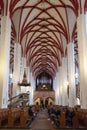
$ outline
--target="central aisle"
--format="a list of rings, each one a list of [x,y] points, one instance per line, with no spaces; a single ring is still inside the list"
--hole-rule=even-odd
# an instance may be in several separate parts
[[[40,112],[39,113],[32,124],[30,130],[54,130],[53,127],[53,123],[52,125],[50,120],[48,120],[48,117],[47,110],[45,109]]]

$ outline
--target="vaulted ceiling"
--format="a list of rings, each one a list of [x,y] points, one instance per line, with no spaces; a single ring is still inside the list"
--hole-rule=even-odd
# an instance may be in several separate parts
[[[8,6],[8,2],[10,4],[9,8],[11,21],[12,21],[11,43],[11,48],[10,55],[11,53],[10,63],[13,63],[14,59],[14,43],[16,42],[20,44],[21,44],[22,51],[22,55],[27,57],[27,64],[30,68],[35,78],[36,76],[40,74],[40,73],[45,72],[49,74],[53,77],[55,77],[57,70],[58,72],[58,68],[62,63],[62,57],[67,55],[67,45],[70,41],[74,40],[75,46],[75,55],[76,59],[75,60],[77,65],[78,54],[77,35],[77,33],[76,20],[78,16],[78,9],[80,8],[81,4],[81,0],[6,0],[0,0],[1,7],[0,8],[0,12],[4,12],[2,10],[6,7]],[[85,1],[85,5],[87,5]]]

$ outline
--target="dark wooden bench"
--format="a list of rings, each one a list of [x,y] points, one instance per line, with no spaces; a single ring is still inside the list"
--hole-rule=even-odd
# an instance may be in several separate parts
[[[82,125],[87,128],[87,109],[79,109],[77,110],[78,112],[78,116],[79,124]]]
[[[65,128],[66,126],[66,120],[65,113],[66,113],[63,109],[61,112],[61,115],[59,119],[60,124],[60,128]]]
[[[73,124],[73,128],[79,128],[79,122],[78,117],[78,113],[79,112],[75,111],[75,115],[72,120]]]
[[[13,109],[9,109],[8,116],[8,127],[14,127],[15,123],[18,122],[19,122],[20,125],[20,115],[21,109],[19,108],[11,108]]]
[[[26,127],[28,122],[32,120],[32,117],[29,116],[28,109],[30,108],[23,108],[22,110],[21,108],[20,119],[20,126],[21,128],[25,128]]]
[[[7,124],[8,120],[8,109],[7,108],[5,109],[0,109],[0,127]]]
[[[66,128],[67,127],[66,124],[66,120],[67,122],[66,117],[66,108],[64,107],[59,107],[61,111],[61,114],[58,119],[55,115],[54,123],[56,126],[57,122],[59,122],[59,126],[58,127],[62,128]],[[70,127],[75,128],[79,128],[79,123],[78,116],[78,112],[74,110],[75,114],[71,120],[72,120],[72,126]]]

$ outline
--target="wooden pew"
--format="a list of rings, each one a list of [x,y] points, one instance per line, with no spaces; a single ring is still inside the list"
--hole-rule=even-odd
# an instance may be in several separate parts
[[[3,124],[8,122],[8,109],[7,108],[5,109],[0,109],[0,126],[5,125]]]
[[[60,128],[66,128],[66,111],[61,111],[60,122]],[[79,112],[75,111],[75,114],[73,118],[72,119],[72,123],[73,123],[72,127],[75,128],[79,128],[78,113]]]
[[[79,109],[77,110],[78,112],[78,116],[79,124],[80,124],[87,128],[87,109]]]
[[[66,126],[66,122],[65,111],[63,110],[62,109],[60,119],[59,120],[60,124],[60,128],[65,128]]]
[[[58,122],[60,122],[60,126],[58,127],[62,128],[66,128],[66,108],[64,107],[59,107],[61,111],[61,115],[60,116],[58,120],[57,118]],[[78,112],[74,110],[75,112],[75,114],[73,118],[72,119],[72,128],[79,128],[78,114]],[[72,107],[72,109],[73,109],[73,108]]]
[[[14,127],[15,122],[16,122],[18,119],[20,123],[20,115],[21,109],[19,108],[11,108],[13,109],[9,109],[8,118],[8,127]]]
[[[73,128],[79,128],[79,122],[78,117],[78,113],[79,112],[75,111],[75,115],[72,120],[73,124]]]
[[[21,108],[20,119],[20,126],[21,128],[25,128],[28,122],[29,120],[30,122],[31,118],[29,115],[28,110],[30,108],[23,108],[22,110]]]

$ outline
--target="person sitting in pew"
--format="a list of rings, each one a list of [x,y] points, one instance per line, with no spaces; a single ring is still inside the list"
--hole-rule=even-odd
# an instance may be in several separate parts
[[[61,114],[61,112],[59,108],[57,107],[55,114],[57,118],[59,118]]]
[[[54,125],[57,127],[55,128],[59,128],[60,124],[59,118],[61,114],[61,112],[58,106],[55,110],[55,115],[53,119],[54,123]]]
[[[72,119],[75,115],[75,113],[73,109],[71,108],[67,108],[66,111],[66,126],[72,127],[73,126],[72,122]]]
[[[53,124],[58,128],[60,124],[58,118],[56,114],[59,114],[55,112],[57,111],[56,110],[54,106],[52,104],[49,110],[49,116],[52,121],[52,125]]]
[[[55,115],[55,109],[52,104],[49,110],[49,116],[53,121],[53,119]]]
[[[28,113],[30,117],[30,119],[27,124],[27,127],[30,127],[31,124],[34,119],[34,112],[32,111],[32,107],[30,105],[28,112]]]

